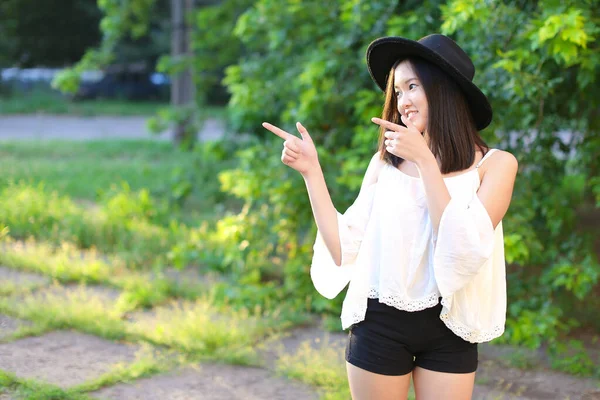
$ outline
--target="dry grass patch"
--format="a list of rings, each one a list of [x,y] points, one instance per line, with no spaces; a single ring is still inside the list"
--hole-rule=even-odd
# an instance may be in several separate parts
[[[15,269],[41,273],[64,283],[74,282],[85,283],[100,283],[107,282],[116,273],[123,270],[125,266],[123,262],[115,257],[107,257],[94,249],[82,250],[72,244],[64,242],[61,246],[57,247],[46,242],[39,242],[31,238],[25,241],[17,241],[7,236],[2,242],[2,250],[0,254],[0,263]]]
[[[348,384],[346,371],[344,363],[340,362],[340,353],[344,350],[339,346],[332,346],[326,338],[318,348],[312,348],[310,339],[301,343],[297,351],[293,353],[281,353],[275,365],[277,372],[281,374],[317,387],[323,390],[323,399],[332,400],[346,400],[351,398]]]
[[[295,352],[289,353],[281,353],[275,363],[275,368],[278,373],[314,386],[322,390],[322,400],[346,400],[351,398],[345,363],[340,355],[344,352],[343,344],[329,342],[329,336],[325,335],[324,339],[319,341],[319,346],[314,346],[311,340],[303,341]],[[414,400],[414,391],[411,384],[408,400]]]
[[[72,389],[82,392],[89,392],[120,383],[131,383],[138,379],[152,376],[172,369],[187,362],[185,356],[172,352],[160,351],[153,347],[147,343],[141,343],[140,348],[136,354],[134,361],[127,363],[120,363],[114,366],[111,370],[95,380],[86,383],[75,387]]]
[[[83,250],[70,243],[64,243],[58,248],[46,242],[40,242],[30,239],[24,242],[6,238],[2,241],[3,250],[0,254],[0,263],[14,270],[40,273],[62,283],[103,284],[124,290],[116,307],[123,311],[152,307],[166,302],[173,297],[196,298],[200,292],[208,290],[207,286],[212,282],[217,282],[218,278],[214,274],[206,277],[186,271],[171,271],[139,272],[128,269],[125,261],[116,256],[108,256],[94,249]],[[0,294],[5,296],[25,291],[7,283],[0,283]],[[186,279],[178,277],[184,275]]]
[[[101,289],[91,289],[82,285],[77,287],[65,287],[55,284],[48,288],[38,291],[34,294],[26,296],[14,296],[0,301],[0,310],[12,315],[34,321],[39,328],[46,330],[72,328],[92,334],[111,339],[122,339],[125,335],[125,325],[122,319],[122,312],[115,307],[113,299],[114,294],[109,294]]]
[[[40,382],[34,380],[17,378],[14,374],[0,370],[0,399],[15,400],[27,399],[44,400],[94,400],[85,394],[82,394],[70,389],[66,390],[53,385]],[[3,397],[5,395],[8,397]]]
[[[258,360],[254,345],[261,339],[274,330],[279,323],[276,317],[268,318],[261,316],[260,310],[235,310],[228,308],[216,306],[210,298],[204,297],[192,302],[188,301],[174,302],[167,306],[159,307],[151,312],[137,314],[133,316],[133,321],[128,330],[132,334],[143,337],[153,343],[167,346],[189,355],[192,359],[207,360],[218,360],[229,363],[244,365],[258,365]]]

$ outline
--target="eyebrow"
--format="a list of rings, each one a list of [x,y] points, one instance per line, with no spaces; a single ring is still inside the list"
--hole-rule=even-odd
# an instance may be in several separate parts
[[[411,81],[414,80],[418,80],[416,79],[418,78],[415,77],[407,79],[404,83],[406,84]],[[397,86],[398,85],[394,84],[394,87],[397,88]]]

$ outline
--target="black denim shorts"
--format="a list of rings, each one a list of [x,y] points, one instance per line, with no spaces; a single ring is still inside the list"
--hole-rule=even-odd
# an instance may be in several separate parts
[[[478,363],[478,353],[477,344],[466,341],[452,332],[439,317],[442,307],[440,303],[433,307],[414,312],[403,311],[379,302],[379,299],[368,299],[368,306],[365,319],[350,328],[345,357],[350,364],[374,373],[385,375],[404,375],[412,371],[415,366],[434,371],[453,373],[470,373],[476,371]]]

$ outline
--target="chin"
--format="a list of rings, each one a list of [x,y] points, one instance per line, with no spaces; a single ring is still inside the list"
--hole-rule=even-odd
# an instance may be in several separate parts
[[[424,132],[426,128],[425,128],[424,124],[418,122],[414,124],[417,129],[421,132]]]

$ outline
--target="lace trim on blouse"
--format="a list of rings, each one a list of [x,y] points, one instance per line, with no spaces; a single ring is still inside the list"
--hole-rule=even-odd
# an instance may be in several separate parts
[[[440,316],[440,318],[449,329],[458,336],[467,341],[473,343],[477,343],[488,342],[501,336],[505,329],[504,324],[494,326],[491,330],[479,331],[475,331],[467,327],[461,323],[450,318],[448,314],[448,302],[446,298],[443,298],[441,302],[443,307]]]
[[[369,291],[368,298],[373,299],[378,298],[380,302],[398,309],[411,312],[419,311],[436,306],[439,302],[439,297],[442,296],[438,293],[433,293],[420,299],[412,300],[405,300],[390,294],[384,294],[382,297],[376,287],[371,287]]]
[[[419,299],[407,301],[391,295],[384,295],[380,297],[378,289],[372,286],[369,291],[368,298],[378,298],[380,302],[398,309],[411,312],[418,311],[433,307],[439,303],[439,297],[441,297],[439,293],[434,293]],[[343,306],[342,313],[342,324],[344,329],[361,322],[365,319],[367,308],[367,302],[364,302],[364,304],[354,305],[350,316],[343,315],[347,308]]]
[[[439,317],[452,332],[466,341],[473,343],[477,343],[488,342],[501,336],[504,332],[505,328],[504,324],[494,326],[491,330],[479,331],[472,330],[461,323],[450,318],[448,311],[449,301],[445,297],[441,301],[443,308]],[[421,299],[406,301],[390,295],[379,296],[379,291],[373,287],[369,291],[368,299],[378,298],[380,302],[398,309],[412,312],[419,311],[438,305],[440,293],[434,293]],[[353,310],[347,322],[344,314],[342,316],[344,329],[358,323],[363,321],[367,310],[366,303]]]

